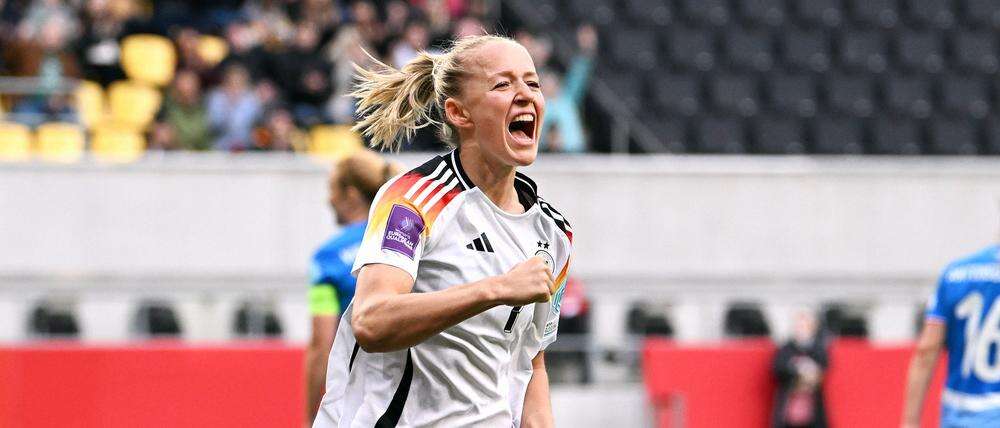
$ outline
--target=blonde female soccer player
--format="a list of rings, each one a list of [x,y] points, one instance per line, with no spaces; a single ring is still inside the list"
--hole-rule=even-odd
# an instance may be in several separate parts
[[[359,70],[359,85],[355,92],[362,114],[358,126],[376,146],[396,150],[402,138],[425,126],[439,126],[442,141],[455,149],[389,181],[379,190],[353,270],[358,277],[356,293],[340,324],[328,364],[327,389],[313,427],[396,426],[487,427],[549,427],[553,425],[543,353],[556,336],[560,300],[570,261],[572,232],[566,218],[539,196],[536,184],[516,169],[534,163],[545,106],[533,61],[523,46],[498,35],[462,38],[443,54],[422,53],[399,70],[380,64],[376,70]]]

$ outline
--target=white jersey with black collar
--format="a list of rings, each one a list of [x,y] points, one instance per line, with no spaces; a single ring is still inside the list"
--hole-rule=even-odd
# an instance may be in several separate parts
[[[353,269],[355,274],[366,264],[388,264],[404,270],[415,278],[412,293],[432,292],[502,274],[528,258],[539,254],[551,268],[558,288],[551,302],[520,307],[501,306],[482,312],[408,349],[384,353],[367,353],[358,346],[350,324],[353,304],[345,310],[329,359],[326,394],[313,427],[330,427],[519,426],[526,389],[532,374],[532,359],[556,339],[560,302],[565,286],[571,252],[572,232],[568,221],[554,208],[538,196],[536,183],[518,172],[514,182],[520,202],[527,208],[523,214],[510,214],[498,208],[465,174],[456,151],[437,157],[383,185],[370,211],[370,220]]]

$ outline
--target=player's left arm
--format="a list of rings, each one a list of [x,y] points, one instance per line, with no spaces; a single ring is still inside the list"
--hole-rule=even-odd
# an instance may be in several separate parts
[[[312,332],[305,354],[306,400],[305,418],[307,425],[311,425],[317,414],[322,398],[325,393],[326,371],[328,360],[339,322],[340,309],[336,288],[333,284],[319,284],[311,287],[309,295],[309,307],[311,315]]]
[[[536,355],[532,361],[533,372],[526,391],[522,413],[521,424],[520,426],[524,428],[549,428],[554,427],[554,422],[549,393],[549,383],[544,361],[544,350]]]
[[[930,317],[925,323],[912,358],[910,364],[907,380],[905,400],[901,427],[908,428],[918,428],[928,385],[934,373],[937,361],[943,348],[946,334],[945,323]]]

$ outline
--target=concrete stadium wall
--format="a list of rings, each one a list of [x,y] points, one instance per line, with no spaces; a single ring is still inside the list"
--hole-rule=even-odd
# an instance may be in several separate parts
[[[573,274],[583,279],[594,300],[598,343],[620,343],[626,306],[637,299],[665,304],[683,341],[718,338],[725,303],[749,299],[763,304],[778,337],[784,336],[793,311],[835,299],[866,305],[875,337],[888,340],[909,338],[917,305],[933,285],[936,273],[948,261],[996,240],[1000,201],[1000,159],[975,158],[704,157],[546,156],[526,171],[540,183],[541,193],[571,220],[576,234]],[[281,314],[288,314],[288,338],[303,340],[307,331],[303,294],[309,255],[335,228],[325,202],[326,165],[300,157],[211,154],[164,154],[125,166],[85,161],[69,165],[34,163],[0,164],[0,313],[26,317],[26,302],[47,295],[68,295],[77,301],[85,327],[84,338],[117,339],[128,333],[120,320],[107,315],[128,303],[152,295],[179,298],[181,315],[192,318],[186,337],[205,340],[226,338],[228,309],[246,295],[274,299]],[[23,339],[23,322],[0,323],[0,340]],[[397,156],[405,164],[416,165],[428,155]]]

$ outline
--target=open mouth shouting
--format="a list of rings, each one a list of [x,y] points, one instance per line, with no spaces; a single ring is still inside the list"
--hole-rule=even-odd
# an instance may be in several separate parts
[[[520,144],[526,145],[530,145],[534,143],[536,134],[536,117],[534,113],[521,113],[514,116],[508,124],[508,131],[514,141]]]

